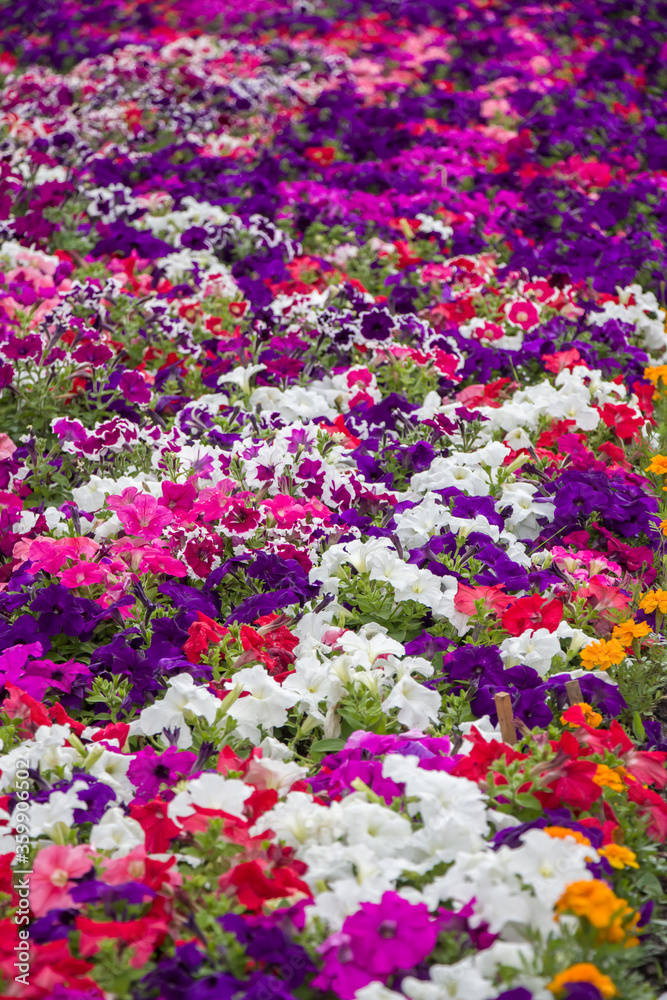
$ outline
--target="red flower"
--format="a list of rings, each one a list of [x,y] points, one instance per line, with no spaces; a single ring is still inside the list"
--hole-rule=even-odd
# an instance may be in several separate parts
[[[361,444],[361,440],[353,435],[345,425],[342,413],[335,420],[333,426],[325,424],[324,422],[320,423],[320,427],[332,436],[342,436],[342,442],[343,446],[349,449],[357,448]]]
[[[555,599],[548,601],[539,595],[535,594],[518,599],[504,614],[502,620],[503,627],[513,636],[517,636],[530,629],[534,630],[544,628],[551,632],[555,631],[563,618],[563,604]]]
[[[323,146],[321,147],[307,147],[305,150],[305,156],[312,162],[320,166],[327,166],[331,164],[335,158],[337,149],[333,146]]]
[[[627,790],[628,798],[638,805],[640,815],[647,815],[650,820],[647,831],[653,839],[663,842],[667,839],[667,804],[662,797],[655,792],[638,784],[633,783],[629,785]]]
[[[563,762],[558,769],[558,774],[554,781],[550,781],[546,789],[533,792],[545,809],[558,808],[562,806],[567,806],[573,809],[587,811],[590,807],[602,794],[602,788],[593,781],[598,766],[594,762],[575,759],[570,759]]]
[[[203,613],[198,610],[197,615],[197,621],[192,623],[188,629],[188,638],[184,644],[183,649],[190,663],[200,663],[202,653],[207,652],[209,642],[218,643],[229,631],[211,619]]]
[[[289,866],[274,867],[272,874],[268,872],[268,861],[256,860],[239,864],[220,877],[219,886],[223,891],[234,887],[239,903],[249,909],[255,911],[260,910],[265,902],[272,899],[288,897],[297,894],[312,897],[312,893],[306,883],[301,880]]]
[[[171,840],[180,833],[179,827],[167,816],[167,805],[159,797],[145,804],[132,803],[129,808],[130,816],[139,823],[145,833],[145,845],[147,853],[153,853],[160,854],[168,851]]]
[[[607,427],[613,428],[621,440],[632,440],[638,430],[643,427],[645,420],[643,416],[637,414],[635,410],[626,404],[615,404],[607,403],[597,408],[603,421]]]
[[[487,742],[473,725],[467,739],[474,744],[470,753],[460,759],[450,773],[477,782],[484,780],[493,762],[502,759],[509,763],[519,760],[526,759],[527,755],[514,750],[511,746],[494,739]]]

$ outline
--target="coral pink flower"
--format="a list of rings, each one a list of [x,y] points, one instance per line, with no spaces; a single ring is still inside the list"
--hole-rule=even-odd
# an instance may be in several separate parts
[[[93,865],[90,859],[91,849],[86,845],[53,845],[42,849],[38,854],[34,862],[31,884],[30,907],[35,916],[40,917],[53,908],[65,909],[74,905],[68,890],[74,885],[73,880],[86,874]]]

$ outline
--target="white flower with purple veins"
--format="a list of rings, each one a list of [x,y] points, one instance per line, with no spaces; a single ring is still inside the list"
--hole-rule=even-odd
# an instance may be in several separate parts
[[[186,749],[192,745],[191,731],[186,720],[187,716],[204,718],[209,724],[213,724],[221,701],[204,687],[197,687],[191,675],[183,673],[168,680],[169,688],[164,698],[143,709],[138,719],[130,724],[130,734],[149,736],[163,733],[167,729],[172,732],[179,730],[177,745],[179,749]]]
[[[233,675],[233,689],[245,692],[249,696],[237,699],[228,710],[228,714],[237,721],[237,733],[257,745],[262,740],[261,728],[271,734],[274,727],[281,727],[287,721],[287,711],[297,703],[299,697],[295,692],[283,689],[268,673],[262,666],[256,665],[239,671]]]

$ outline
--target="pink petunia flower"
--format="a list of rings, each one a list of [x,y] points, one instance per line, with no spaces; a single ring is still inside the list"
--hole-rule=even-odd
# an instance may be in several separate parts
[[[40,918],[53,908],[66,909],[74,905],[68,890],[74,886],[74,880],[86,874],[92,866],[90,858],[91,850],[88,845],[52,845],[41,850],[35,859],[31,879],[30,907],[35,916]]]
[[[134,502],[117,510],[117,515],[128,534],[140,536],[147,539],[156,539],[161,535],[163,528],[172,522],[174,518],[173,512],[167,508],[160,505],[154,497],[146,494],[139,494]]]

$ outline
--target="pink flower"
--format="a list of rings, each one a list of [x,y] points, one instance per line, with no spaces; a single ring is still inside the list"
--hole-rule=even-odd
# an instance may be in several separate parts
[[[154,539],[160,536],[163,528],[173,521],[174,517],[172,511],[160,505],[154,497],[146,494],[139,494],[134,502],[117,510],[117,515],[128,534],[140,536],[147,539]]]
[[[79,562],[74,565],[63,572],[60,578],[62,584],[70,589],[82,586],[88,586],[102,582],[106,579],[107,573],[105,569],[99,564],[87,562]]]
[[[514,324],[520,327],[524,330],[529,330],[536,326],[539,321],[539,312],[535,304],[526,300],[521,300],[512,303],[506,311],[509,320]]]
[[[11,458],[17,447],[8,435],[3,433],[4,434],[0,434],[0,461],[2,461]]]
[[[90,858],[91,850],[88,845],[52,845],[41,850],[35,859],[31,881],[30,907],[36,917],[41,917],[53,908],[66,909],[74,905],[68,890],[74,885],[73,880],[86,874],[92,866]]]

